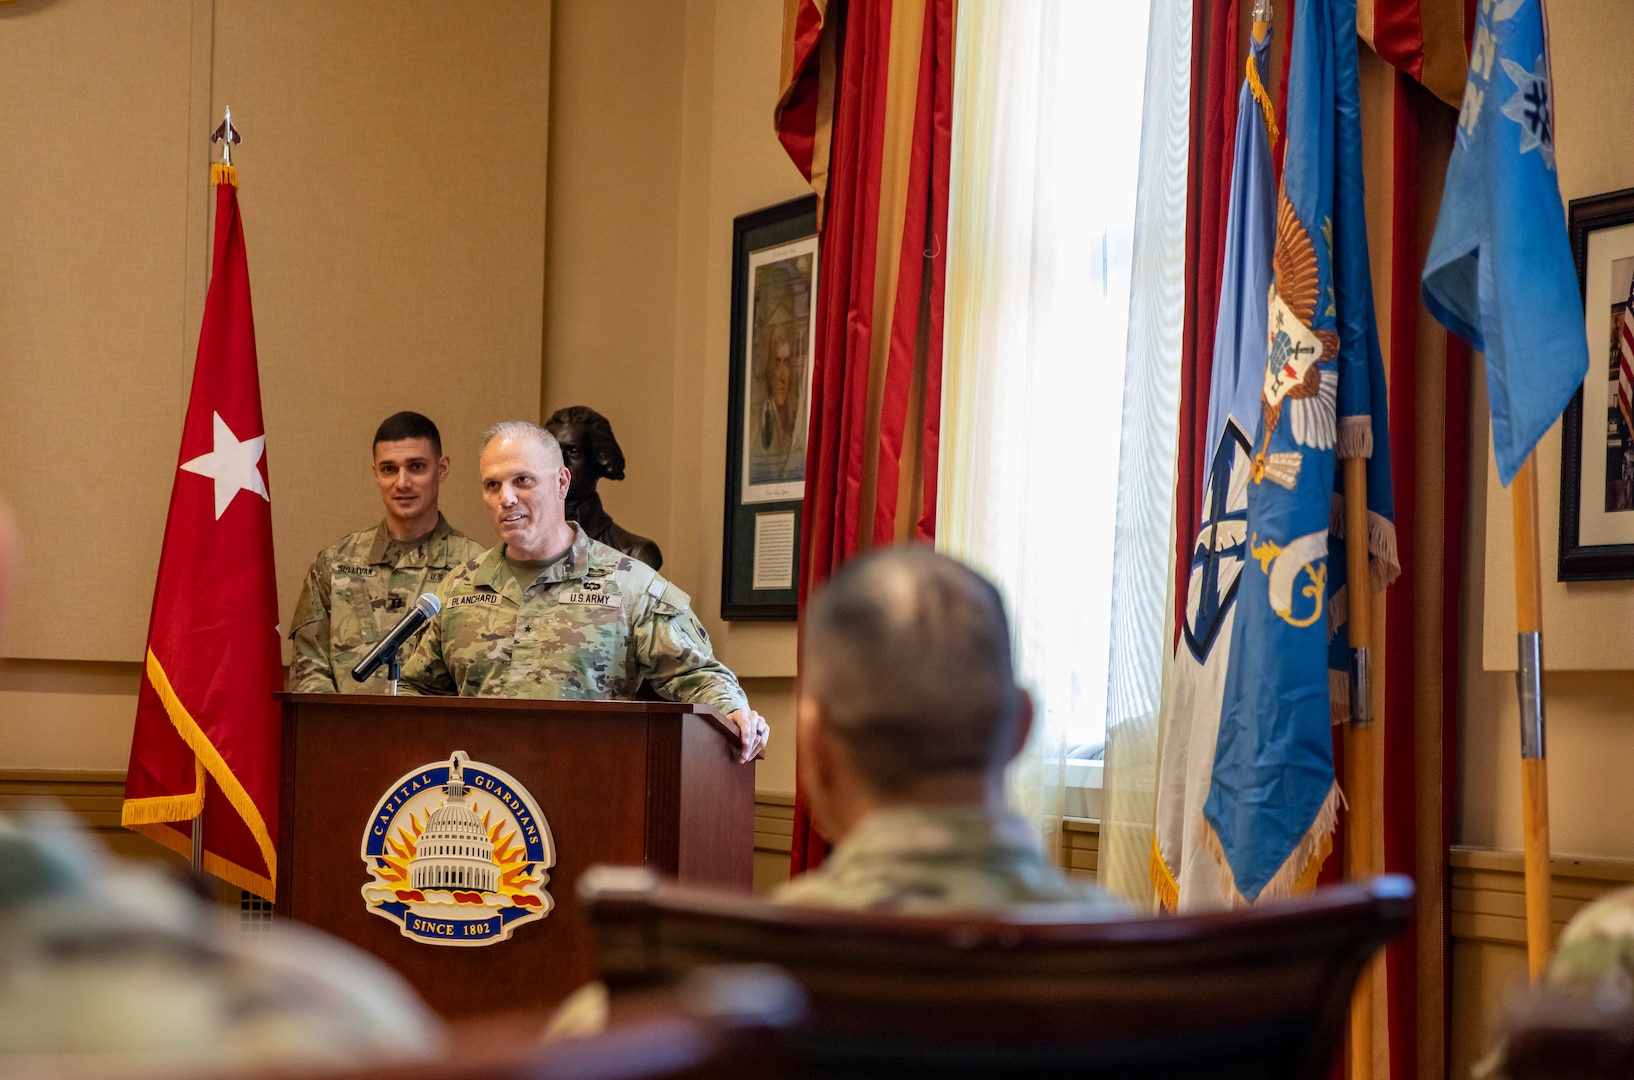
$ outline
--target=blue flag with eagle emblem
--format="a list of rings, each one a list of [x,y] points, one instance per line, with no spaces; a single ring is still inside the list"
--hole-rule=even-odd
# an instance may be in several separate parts
[[[1247,496],[1247,556],[1239,579],[1231,657],[1202,829],[1205,843],[1222,869],[1225,898],[1238,904],[1289,895],[1311,885],[1331,844],[1338,806],[1330,733],[1330,601],[1334,562],[1329,556],[1336,453],[1373,457],[1370,506],[1383,522],[1389,519],[1389,468],[1385,440],[1384,387],[1373,315],[1362,206],[1354,0],[1304,0],[1296,5],[1287,101],[1287,140],[1272,259],[1273,277],[1268,306],[1268,347]]]
[[[1264,83],[1270,44],[1270,33],[1254,44],[1239,97],[1221,293],[1216,324],[1205,447],[1213,449],[1201,504],[1200,523],[1190,562],[1185,613],[1178,647],[1163,688],[1151,877],[1165,910],[1218,907],[1221,895],[1221,869],[1200,847],[1202,803],[1208,792],[1230,651],[1234,603],[1247,546],[1247,491],[1267,350],[1266,322],[1276,204],[1271,152],[1274,118]]]
[[[1425,305],[1443,325],[1485,353],[1494,450],[1502,482],[1507,486],[1536,444],[1558,418],[1588,371],[1588,358],[1580,297],[1565,224],[1554,158],[1552,94],[1541,0],[1481,0],[1471,50],[1468,77],[1439,218],[1421,282]]]

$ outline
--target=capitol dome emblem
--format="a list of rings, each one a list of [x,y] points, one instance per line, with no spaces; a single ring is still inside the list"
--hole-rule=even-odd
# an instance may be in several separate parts
[[[545,887],[556,857],[549,826],[533,797],[508,774],[487,764],[470,761],[464,751],[456,751],[447,762],[424,765],[405,774],[379,801],[362,837],[362,857],[371,877],[361,890],[370,911],[399,925],[403,935],[432,945],[483,946],[506,940],[518,926],[545,917],[554,905]]]

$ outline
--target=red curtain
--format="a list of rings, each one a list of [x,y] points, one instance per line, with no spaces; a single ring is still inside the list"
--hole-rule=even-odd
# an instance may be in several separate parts
[[[800,606],[835,568],[869,546],[933,539],[935,516],[955,19],[955,0],[790,0],[785,9],[785,81],[776,116],[780,138],[819,194],[821,222],[816,350],[803,519]],[[828,851],[798,787],[790,870],[797,873],[819,864]]]

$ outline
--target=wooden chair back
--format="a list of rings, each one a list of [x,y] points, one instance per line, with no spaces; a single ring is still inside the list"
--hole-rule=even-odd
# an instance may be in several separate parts
[[[914,1076],[1001,1077],[1324,1077],[1343,1031],[1351,990],[1365,962],[1409,924],[1413,909],[1413,884],[1399,875],[1328,888],[1293,902],[1218,914],[1095,921],[1063,918],[1060,909],[1038,908],[1012,919],[981,916],[909,917],[782,906],[664,883],[645,872],[616,870],[585,875],[580,891],[596,935],[603,976],[614,991],[661,985],[702,964],[757,962],[779,965],[807,990],[813,1004],[809,1022],[797,1039],[796,1058],[813,1076],[904,1078]]]

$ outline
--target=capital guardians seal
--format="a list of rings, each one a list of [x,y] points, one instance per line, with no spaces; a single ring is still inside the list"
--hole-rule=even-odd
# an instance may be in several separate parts
[[[398,924],[404,936],[429,944],[452,946],[486,946],[508,939],[518,926],[545,917],[555,905],[545,886],[556,856],[549,825],[532,796],[507,773],[484,763],[470,761],[464,751],[455,751],[447,762],[425,765],[404,775],[379,801],[362,835],[362,857],[371,878],[361,891],[370,911]]]

